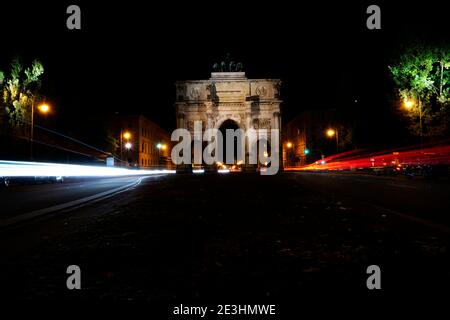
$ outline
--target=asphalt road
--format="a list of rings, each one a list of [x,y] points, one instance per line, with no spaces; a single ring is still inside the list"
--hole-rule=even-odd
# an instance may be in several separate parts
[[[40,220],[0,233],[0,280],[3,298],[145,300],[178,303],[212,301],[226,303],[232,300],[241,303],[260,303],[329,295],[333,297],[385,295],[391,297],[402,295],[430,295],[448,291],[450,284],[450,235],[443,220],[439,216],[439,210],[447,208],[448,199],[444,198],[436,206],[434,193],[443,194],[448,190],[447,181],[435,180],[426,181],[379,177],[297,173],[265,177],[254,174],[171,175],[145,180],[135,189],[70,212]],[[83,273],[82,290],[69,292],[66,287],[66,267],[72,264],[79,265]],[[382,292],[374,293],[366,288],[367,267],[373,264],[380,266],[382,273]],[[417,216],[433,220],[430,224],[413,218]],[[430,215],[420,208],[432,208]]]
[[[98,178],[69,178],[63,183],[18,184],[7,187],[0,188],[0,199],[1,207],[0,220],[28,212],[46,208],[80,199],[118,188],[135,182],[139,177],[134,176],[126,177]]]
[[[416,218],[439,224],[450,226],[450,187],[450,180],[447,178],[417,178],[411,179],[404,176],[378,176],[358,174],[328,173],[313,173],[303,172],[301,173],[293,173],[298,181],[307,187],[320,193],[341,197],[351,201],[378,207],[397,213],[405,217]]]

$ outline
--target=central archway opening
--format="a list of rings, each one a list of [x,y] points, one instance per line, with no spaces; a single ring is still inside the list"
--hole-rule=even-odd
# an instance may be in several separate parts
[[[228,163],[226,160],[226,154],[227,138],[226,131],[229,130],[233,130],[233,132],[238,129],[240,128],[237,122],[233,120],[229,119],[228,119],[223,122],[219,128],[219,130],[222,134],[223,138],[222,153],[223,158],[224,166],[230,169],[237,169],[237,166],[241,164],[242,163],[238,163],[238,157],[237,159],[238,151],[238,142],[236,137],[235,137],[233,142],[234,158],[232,163]]]

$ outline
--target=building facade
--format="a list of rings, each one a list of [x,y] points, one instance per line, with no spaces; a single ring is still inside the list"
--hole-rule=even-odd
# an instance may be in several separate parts
[[[335,109],[320,109],[318,110],[307,110],[300,113],[293,119],[286,124],[283,129],[283,162],[284,166],[297,166],[306,164],[320,159],[324,156],[335,152],[335,148],[334,139],[329,139],[326,135],[326,130],[330,128],[337,128],[337,116]]]
[[[143,168],[171,168],[171,163],[170,153],[172,146],[169,133],[164,130],[152,121],[141,115],[135,116],[126,116],[121,118],[120,123],[120,158],[129,166]]]
[[[187,129],[194,134],[194,121],[201,121],[203,130],[211,128],[220,129],[226,124],[233,123],[235,127],[245,130],[252,128],[257,131],[261,129],[281,129],[280,103],[280,89],[281,81],[277,79],[247,79],[245,72],[212,72],[209,80],[189,80],[176,82],[176,106],[177,128]],[[248,157],[248,145],[247,145],[246,153]]]

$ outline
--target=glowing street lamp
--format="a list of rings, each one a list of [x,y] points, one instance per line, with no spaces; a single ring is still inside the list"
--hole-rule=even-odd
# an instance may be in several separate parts
[[[160,143],[159,142],[156,146],[158,150],[158,167],[161,163],[161,153],[160,155],[161,149],[166,151],[167,145]]]
[[[292,148],[292,144],[293,143],[289,142],[286,144],[287,148]]]
[[[38,108],[39,111],[44,114],[48,113],[50,110],[50,109],[49,105],[44,103],[44,104],[39,105]]]
[[[404,103],[405,108],[409,110],[414,106],[414,102],[410,100],[406,100]]]
[[[420,98],[418,101],[418,108],[417,108],[419,115],[419,125],[420,131],[421,145],[423,142],[423,137],[422,118],[423,114],[422,113],[422,104]],[[404,100],[404,107],[410,112],[415,105],[415,103],[413,100],[407,99],[408,100]]]
[[[131,133],[127,131],[123,133],[123,138],[127,140],[129,140],[131,137]]]
[[[336,133],[334,129],[328,129],[326,132],[327,136],[329,137],[333,137],[335,134]]]
[[[34,130],[34,119],[35,99],[33,96],[31,106],[31,119],[30,138],[30,155],[31,161],[33,158],[33,150]],[[48,113],[50,110],[50,108],[48,104],[44,103],[41,104],[37,106],[38,111],[44,114]]]
[[[337,154],[339,151],[339,135],[337,130],[333,129],[332,130],[331,128],[326,131],[326,135],[330,138],[332,138],[334,135],[336,138],[336,148]]]
[[[120,133],[120,158],[123,162],[124,157],[123,152],[123,147],[125,147],[125,149],[130,150],[132,146],[130,139],[132,138],[132,134],[128,131],[123,131],[122,127]],[[126,141],[123,141],[124,140]]]

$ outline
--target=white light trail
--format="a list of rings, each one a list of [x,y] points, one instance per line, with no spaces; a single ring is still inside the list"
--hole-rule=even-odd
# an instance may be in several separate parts
[[[148,170],[132,169],[98,166],[75,165],[52,163],[29,162],[13,161],[4,161],[0,160],[0,177],[83,177],[99,177],[116,176],[139,175],[166,174],[170,174],[175,173],[175,170]]]

